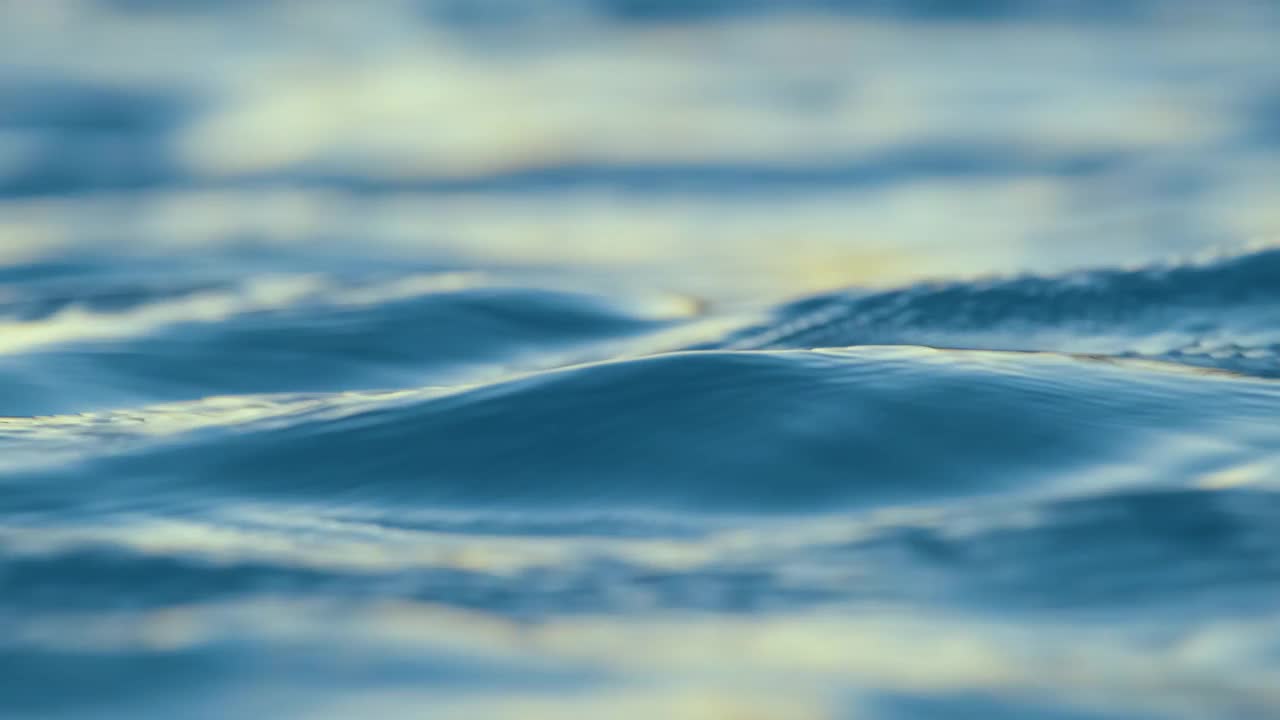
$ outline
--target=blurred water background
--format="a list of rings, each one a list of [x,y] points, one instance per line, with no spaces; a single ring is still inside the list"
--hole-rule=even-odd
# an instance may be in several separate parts
[[[1266,0],[369,0],[0,0],[0,718],[308,718],[795,720],[1018,719],[1268,720],[1280,714],[1280,5]]]

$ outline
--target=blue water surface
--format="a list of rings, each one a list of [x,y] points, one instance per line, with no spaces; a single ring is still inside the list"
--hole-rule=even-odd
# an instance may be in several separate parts
[[[0,0],[0,719],[330,718],[788,720],[1024,719],[1033,720],[1269,720],[1280,714],[1280,12],[1272,2],[822,1],[457,0],[281,1]]]

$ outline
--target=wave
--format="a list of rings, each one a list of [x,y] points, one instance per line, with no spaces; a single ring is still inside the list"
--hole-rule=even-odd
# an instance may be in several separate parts
[[[455,693],[450,717],[521,717],[458,690],[469,682],[506,693],[595,682],[605,698],[556,696],[553,716],[576,702],[612,717],[620,678],[650,672],[666,693],[695,673],[758,672],[762,681],[787,683],[797,670],[874,689],[852,709],[902,718],[945,708],[961,714],[1054,714],[1082,698],[1113,711],[1261,718],[1274,716],[1275,596],[1280,587],[1280,389],[1261,364],[1278,303],[1275,250],[1194,265],[829,294],[777,308],[768,322],[746,327],[742,308],[643,306],[576,293],[471,282],[436,289],[437,275],[356,284],[326,276],[293,293],[250,292],[244,283],[138,286],[138,292],[59,295],[69,267],[37,272],[0,304],[13,322],[66,330],[69,312],[92,316],[90,331],[0,354],[6,413],[0,420],[0,628],[0,658],[19,670],[0,682],[9,705],[33,716],[178,714],[206,689],[220,714],[300,716],[371,691],[397,716],[414,716],[425,700],[387,700],[387,687]],[[1243,347],[1237,358],[1214,349],[1199,356],[1206,368],[1167,350],[1185,339]],[[73,697],[29,689],[60,673],[97,677]],[[216,318],[181,314],[214,297],[235,307]],[[744,714],[734,689],[696,706]],[[692,636],[699,657],[672,669],[672,650]],[[121,691],[159,678],[172,695],[156,695]],[[264,676],[298,697],[253,695]],[[666,709],[640,705],[635,717],[669,716]]]
[[[739,332],[721,345],[730,348],[792,348],[882,344],[924,345],[975,349],[1049,351],[1154,358],[1239,371],[1273,378],[1280,372],[1280,249],[1266,249],[1205,263],[1133,269],[1084,271],[1057,277],[1032,276],[976,282],[929,283],[881,292],[844,292],[805,299],[779,309],[770,322]]]
[[[505,536],[497,532],[466,534],[410,529],[338,514],[223,506],[216,513],[169,519],[131,515],[61,526],[0,529],[7,551],[6,572],[0,579],[0,618],[9,613],[86,612],[121,606],[145,608],[290,596],[354,600],[369,598],[422,602],[513,617],[595,615],[634,612],[712,611],[735,614],[876,606],[938,606],[975,613],[1005,611],[1039,614],[1144,608],[1193,615],[1230,607],[1242,617],[1270,612],[1280,581],[1280,494],[1273,489],[1152,487],[1059,498],[1006,498],[896,512],[728,523],[693,536],[622,537],[587,534]]]
[[[157,497],[289,498],[342,506],[430,505],[434,507],[662,509],[706,513],[828,512],[1001,493],[1010,494],[1151,482],[1183,483],[1258,456],[1280,445],[1280,430],[1274,422],[1280,387],[1264,381],[1178,370],[1177,366],[1103,362],[1063,356],[897,348],[855,348],[817,352],[693,352],[575,367],[423,398],[397,399],[338,416],[279,413],[273,423],[208,428],[155,443],[116,443],[112,452],[95,451],[51,487],[75,488],[79,477],[104,478],[96,491],[117,499],[142,490]],[[110,422],[84,435],[118,437]],[[9,432],[10,453],[33,445]]]
[[[496,286],[464,274],[419,275],[379,284],[350,285],[315,276],[288,277],[213,291],[194,291],[179,297],[149,297],[124,308],[108,310],[83,301],[36,319],[0,323],[0,390],[6,394],[6,413],[33,415],[184,400],[217,395],[361,390],[458,381],[475,374],[491,376],[565,363],[564,354],[578,353],[592,344],[661,330],[682,320],[687,308],[661,303],[618,302],[583,293]]]

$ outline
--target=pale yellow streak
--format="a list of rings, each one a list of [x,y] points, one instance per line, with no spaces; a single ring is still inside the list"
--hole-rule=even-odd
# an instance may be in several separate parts
[[[1280,711],[1280,692],[1271,649],[1280,636],[1280,616],[1183,626],[1159,644],[1105,623],[979,617],[922,609],[854,609],[841,613],[771,614],[742,617],[676,615],[567,617],[535,623],[516,623],[494,616],[406,602],[386,602],[355,608],[312,602],[260,600],[249,602],[94,616],[33,616],[7,641],[44,647],[97,650],[192,647],[245,632],[263,642],[343,644],[351,652],[452,652],[545,668],[593,668],[610,673],[618,682],[603,687],[539,699],[532,693],[483,699],[474,695],[437,693],[437,702],[482,717],[517,717],[524,700],[540,712],[564,711],[569,718],[617,698],[626,708],[635,688],[645,688],[654,701],[635,704],[635,712],[663,710],[698,719],[701,712],[736,711],[750,706],[728,700],[762,693],[779,701],[759,706],[765,719],[790,710],[802,717],[825,718],[832,698],[846,687],[927,694],[968,693],[1014,694],[1132,713],[1161,712],[1176,717],[1202,717],[1212,709],[1236,705]],[[416,717],[391,696],[386,711],[394,717]],[[349,701],[364,697],[357,688]]]

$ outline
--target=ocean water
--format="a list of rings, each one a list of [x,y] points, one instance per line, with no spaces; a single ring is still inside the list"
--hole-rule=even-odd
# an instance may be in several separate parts
[[[1275,3],[814,0],[785,3],[653,0],[284,2],[0,0],[0,719],[269,718],[807,720],[1267,720],[1280,717],[1280,14]]]

